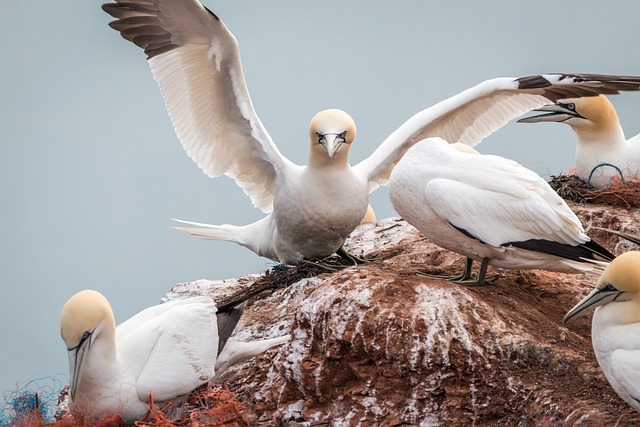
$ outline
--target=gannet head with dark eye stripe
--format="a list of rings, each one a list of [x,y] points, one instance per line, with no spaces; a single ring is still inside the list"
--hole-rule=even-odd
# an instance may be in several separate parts
[[[602,274],[598,280],[595,289],[567,313],[564,319],[565,323],[570,320],[578,317],[600,306],[617,301],[627,301],[631,299],[640,297],[640,252],[636,251],[630,251],[615,258]],[[629,322],[637,320],[635,319],[629,319]]]
[[[589,97],[565,99],[555,103],[533,110],[537,112],[545,112],[545,114],[527,117],[517,121],[520,123],[559,122],[568,124],[576,131],[585,130],[593,130],[606,129],[612,126],[619,127],[619,122],[617,114],[611,102],[603,95]]]
[[[355,123],[351,117],[342,110],[334,109],[329,109],[317,113],[312,119],[309,126],[310,144],[310,163],[321,158],[348,160],[349,147],[354,140],[356,135],[356,128]]]
[[[103,295],[95,291],[87,290],[78,293],[68,300],[64,306],[61,314],[60,327],[61,336],[67,347],[69,364],[70,380],[70,394],[73,401],[76,397],[76,393],[83,373],[84,363],[94,341],[100,336],[103,331],[113,339],[115,335],[115,322],[111,306]]]

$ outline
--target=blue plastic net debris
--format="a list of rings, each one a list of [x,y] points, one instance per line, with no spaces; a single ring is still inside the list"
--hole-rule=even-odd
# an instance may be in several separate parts
[[[3,393],[3,399],[0,403],[0,426],[10,426],[21,423],[19,421],[29,417],[37,417],[44,422],[50,422],[54,420],[58,399],[60,392],[67,381],[65,375],[59,375],[54,377],[46,377],[34,379],[21,386],[16,386],[16,390],[8,390]]]

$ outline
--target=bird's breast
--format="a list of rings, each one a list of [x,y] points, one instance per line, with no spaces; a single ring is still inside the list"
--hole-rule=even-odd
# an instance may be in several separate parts
[[[327,173],[323,174],[311,173],[303,174],[288,181],[276,195],[273,212],[277,226],[277,237],[283,244],[295,246],[305,246],[302,250],[307,258],[310,252],[315,256],[325,256],[331,254],[341,246],[347,236],[355,229],[366,212],[368,201],[368,188],[365,182],[349,173]]]

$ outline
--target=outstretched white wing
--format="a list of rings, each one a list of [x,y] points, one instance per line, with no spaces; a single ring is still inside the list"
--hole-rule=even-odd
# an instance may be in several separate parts
[[[216,16],[196,0],[116,0],[116,3],[103,4],[103,9],[118,20],[110,23],[123,37],[144,49],[154,76],[159,85],[175,130],[186,152],[207,175],[213,177],[225,174],[233,178],[259,209],[268,212],[272,210],[276,175],[292,164],[280,153],[254,111],[244,78],[236,39]]]
[[[592,96],[600,93],[614,94],[624,90],[640,90],[640,77],[585,74],[551,74],[549,75],[536,75],[518,78],[498,78],[485,81],[475,86],[414,115],[389,136],[368,158],[353,167],[360,176],[368,178],[370,191],[386,183],[394,166],[411,146],[417,142],[428,137],[441,137],[450,143],[459,142],[473,146],[511,120],[531,110],[560,99],[572,97]]]

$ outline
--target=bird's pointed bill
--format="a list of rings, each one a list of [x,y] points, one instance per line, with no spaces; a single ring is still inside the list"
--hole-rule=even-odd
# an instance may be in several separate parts
[[[517,123],[527,123],[550,122],[563,122],[572,118],[580,117],[575,111],[568,108],[562,102],[557,104],[550,104],[540,108],[532,110],[535,112],[543,112],[547,114],[536,115],[524,118],[518,120]]]
[[[75,347],[68,349],[68,357],[70,378],[69,381],[69,391],[72,400],[75,401],[75,396],[82,372],[82,367],[84,359],[91,345],[91,334],[84,334],[79,344]]]
[[[345,141],[344,134],[326,133],[328,134],[323,134],[321,140],[320,138],[320,143],[326,151],[329,157],[332,158],[342,145]]]
[[[624,293],[610,286],[602,289],[596,288],[570,310],[564,317],[564,323],[581,316],[598,307],[618,299]]]

